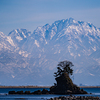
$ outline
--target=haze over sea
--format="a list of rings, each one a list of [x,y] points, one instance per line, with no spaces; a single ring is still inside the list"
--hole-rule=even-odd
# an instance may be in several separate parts
[[[50,94],[52,95],[48,94],[50,95],[8,95],[8,92],[11,91],[19,91],[23,90],[24,92],[27,91],[33,92],[37,90],[43,90],[43,88],[0,88],[0,100],[23,100],[21,99],[28,100],[37,100],[48,99],[52,97],[58,97],[63,95],[56,95]],[[100,97],[100,88],[82,88],[89,93],[93,93],[92,94],[80,95],[83,96],[96,96]],[[50,89],[48,88],[44,88],[48,90]],[[78,96],[77,94],[76,96]]]

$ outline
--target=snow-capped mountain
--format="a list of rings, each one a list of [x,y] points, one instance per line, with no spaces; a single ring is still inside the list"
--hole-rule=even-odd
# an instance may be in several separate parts
[[[38,27],[29,38],[29,43],[31,43],[31,40],[33,44],[33,41],[36,46],[41,48],[42,47],[46,45],[48,45],[52,43],[55,44],[53,43],[59,44],[61,43],[62,45],[66,45],[70,44],[70,46],[68,46],[68,49],[72,48],[71,47],[76,49],[77,50],[79,46],[84,47],[84,44],[87,50],[81,52],[86,52],[87,55],[88,53],[88,55],[92,53],[92,51],[97,51],[95,50],[100,48],[100,43],[99,45],[100,39],[100,30],[95,27],[95,26],[90,23],[88,23],[80,21],[75,21],[74,19],[70,18],[71,19],[57,21],[52,24],[51,26],[47,24],[44,26]],[[34,49],[33,46],[32,48]],[[87,43],[88,41],[88,45]],[[92,48],[89,48],[90,47]]]
[[[16,46],[10,36],[7,36],[2,33],[4,32],[0,32],[0,84],[4,85],[5,83],[5,85],[13,83],[13,80],[11,79],[15,78],[16,75],[17,77],[20,72],[21,74],[21,69],[25,69],[25,68],[28,64],[24,57],[22,56],[24,55],[20,55],[18,50],[22,51],[19,49],[20,48]],[[9,83],[10,82],[12,83]]]
[[[53,74],[56,70],[56,65],[57,65],[59,61],[66,60],[72,61],[74,65],[74,83],[79,85],[80,83],[84,84],[93,85],[98,85],[100,82],[97,80],[100,78],[99,74],[100,66],[100,29],[95,27],[94,25],[88,22],[81,21],[77,21],[72,18],[68,18],[70,19],[65,19],[56,21],[51,25],[47,24],[43,26],[40,26],[36,28],[32,34],[31,32],[24,29],[19,29],[11,31],[8,36],[4,36],[9,38],[13,41],[9,44],[13,44],[13,48],[18,48],[18,50],[13,49],[15,54],[18,54],[21,58],[22,62],[20,64],[15,62],[12,65],[12,61],[9,68],[11,68],[13,74],[9,75],[10,80],[14,80],[15,82],[18,81],[20,85],[21,84],[43,85],[51,85],[54,83],[54,79]],[[18,59],[15,59],[16,62],[19,59],[19,56]],[[15,74],[15,69],[18,70]],[[16,67],[12,67],[14,66],[15,63]],[[8,83],[11,84],[12,81]],[[8,62],[6,65],[7,66]]]
[[[23,44],[31,34],[31,32],[25,29],[17,29],[12,31],[7,35],[10,36],[13,40],[13,41],[17,47],[18,45],[19,47],[23,45]]]
[[[10,36],[3,35],[5,34],[2,32],[0,32],[0,50],[4,48],[12,51],[15,47],[16,49],[16,47],[13,41]]]

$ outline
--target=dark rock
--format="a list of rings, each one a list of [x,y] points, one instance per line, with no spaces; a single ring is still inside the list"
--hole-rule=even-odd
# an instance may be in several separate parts
[[[31,94],[42,94],[41,90],[36,90],[38,91],[35,91]]]
[[[81,89],[75,85],[74,85],[72,81],[67,73],[63,73],[62,75],[56,78],[55,78],[57,82],[57,85],[56,86],[52,86],[50,89],[50,93],[59,94],[87,94],[87,92],[83,90],[79,90]]]
[[[43,89],[42,92],[42,94],[49,94],[49,91],[45,89]]]
[[[23,94],[23,91],[17,91],[16,94]]]
[[[48,99],[51,100],[55,100],[52,98]]]
[[[72,91],[68,90],[67,89],[67,94],[72,94]]]
[[[30,91],[25,91],[25,94],[31,94]]]
[[[8,95],[9,94],[16,94],[16,92],[14,91],[9,91]]]

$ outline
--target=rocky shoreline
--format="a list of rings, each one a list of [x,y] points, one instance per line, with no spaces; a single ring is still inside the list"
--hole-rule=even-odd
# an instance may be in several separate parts
[[[13,91],[9,91],[8,95],[9,94],[13,94],[24,95],[24,94],[29,95],[34,94],[38,95],[45,94],[51,94],[50,91],[49,91],[45,89],[41,90],[43,91],[39,90],[32,92],[28,91],[22,92],[24,91],[16,91],[18,92]]]
[[[46,89],[41,90],[43,91],[39,90],[32,92],[28,91],[22,92],[24,91],[16,91],[18,92],[13,91],[9,91],[8,94],[15,94],[22,95],[26,94],[29,95],[34,94],[39,95],[44,94],[59,94],[58,93],[55,92],[46,90]],[[75,93],[69,90],[66,91],[66,96],[67,95],[76,94],[87,94],[87,92],[83,90],[80,90],[79,88],[78,92],[76,91]],[[63,93],[61,93],[58,95],[65,95],[65,93],[61,92]]]
[[[87,96],[75,96],[69,95],[71,96],[63,96],[52,98],[46,100],[100,100],[100,98],[99,97]]]
[[[69,96],[64,96],[56,97],[48,99],[46,100],[100,100],[100,97],[88,96],[76,96],[72,94],[69,94]],[[24,91],[16,91],[18,92],[13,91],[9,91],[9,93],[7,94],[12,95],[16,95],[14,94],[19,95],[42,95],[43,94],[48,95],[53,93],[49,93],[51,92],[45,89],[41,90],[43,91],[39,90],[32,92],[28,91],[22,92]]]
[[[100,97],[90,96],[86,95],[88,96],[76,96],[73,94],[68,93],[66,97],[66,95],[64,96],[56,97],[48,99],[45,100],[100,100]],[[41,95],[43,94],[47,95],[52,94],[51,92],[45,89],[41,90],[43,91],[39,90],[32,92],[28,91],[22,92],[24,91],[16,91],[18,92],[13,91],[9,91],[9,93],[7,94],[12,95],[16,95],[14,94],[19,95]]]

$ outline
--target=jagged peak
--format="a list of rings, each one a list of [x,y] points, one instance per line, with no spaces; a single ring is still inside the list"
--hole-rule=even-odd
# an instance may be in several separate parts
[[[33,32],[33,36],[35,34],[39,34],[43,33],[50,28],[50,25],[48,24],[43,25],[45,26],[38,26]]]
[[[7,35],[10,36],[14,35],[24,37],[22,36],[26,37],[31,35],[31,31],[30,31],[26,29],[17,29],[13,30]]]
[[[76,24],[74,25],[78,24],[83,23],[82,21],[78,23],[79,22],[73,19],[75,18],[69,17],[71,18],[67,19],[58,20],[53,23],[51,24],[53,25],[45,24],[44,26],[40,26],[36,28],[37,29],[33,31],[36,32],[43,30],[45,28],[47,30],[50,28],[52,28],[56,26],[56,27],[62,24],[65,28],[67,25],[71,26],[69,25]]]
[[[63,23],[67,21],[68,22],[73,22],[74,20],[75,19],[71,17],[68,19],[64,19],[55,21],[53,24],[58,24],[62,22]]]
[[[85,21],[78,21],[78,22],[81,26],[84,22]]]
[[[50,26],[49,24],[46,24],[42,27],[45,28],[47,29],[45,30],[48,30]]]
[[[70,17],[69,19],[64,19],[55,21],[51,26],[54,27],[52,26],[57,26],[61,24],[64,24],[65,26],[65,27],[69,25],[70,25],[74,24],[72,25],[76,24],[74,25],[78,24],[78,21],[77,21],[73,18]]]
[[[0,30],[0,37],[5,38],[7,36],[2,32]]]
[[[0,35],[4,35],[4,33],[0,31]]]
[[[34,32],[34,34],[36,34],[40,36],[44,36],[42,37],[46,39],[46,35],[47,37],[48,35],[51,40],[57,33],[57,37],[59,34],[59,36],[63,36],[67,34],[67,33],[71,33],[72,34],[73,33],[74,35],[75,32],[79,34],[82,34],[82,31],[87,31],[88,33],[86,34],[91,33],[91,35],[96,35],[97,31],[100,31],[98,30],[100,29],[96,30],[98,29],[91,23],[83,21],[78,21],[71,17],[67,19],[58,20],[53,23],[51,24],[53,25],[46,24],[43,26],[37,27],[37,28]]]
[[[73,22],[74,18],[70,17],[68,20],[68,22]]]

